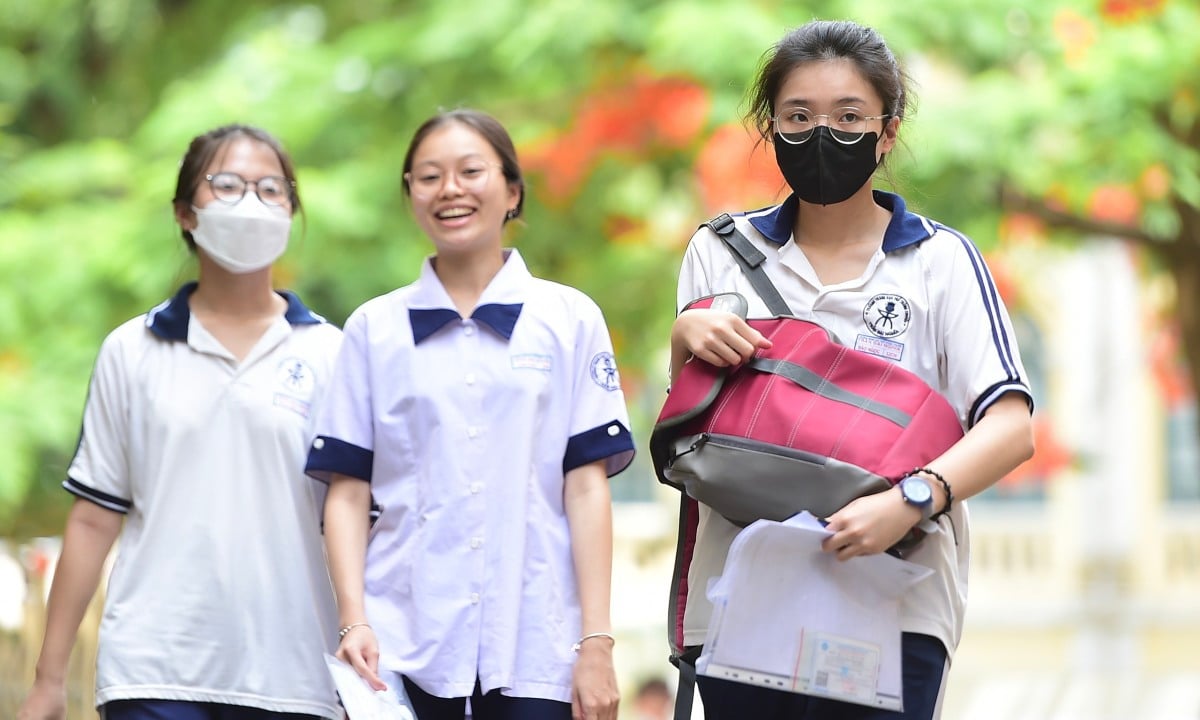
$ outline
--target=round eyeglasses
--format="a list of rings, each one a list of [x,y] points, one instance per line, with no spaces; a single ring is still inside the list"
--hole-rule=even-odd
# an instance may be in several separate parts
[[[893,116],[889,114],[871,116],[854,107],[840,107],[828,114],[816,114],[804,107],[789,107],[773,118],[776,134],[789,144],[802,144],[810,138],[819,124],[817,120],[823,117],[830,130],[830,135],[837,141],[844,144],[853,144],[859,141],[867,132],[869,121],[885,119]]]
[[[444,169],[430,166],[403,174],[404,178],[414,198],[424,201],[430,200],[437,195],[445,188],[447,180],[453,178],[454,186],[465,192],[477,192],[485,188],[490,177],[491,167],[502,167],[498,163],[474,160],[465,163],[456,169]]]
[[[241,201],[249,187],[253,185],[257,196],[266,206],[289,206],[292,200],[295,183],[282,176],[265,176],[254,181],[248,181],[235,172],[222,172],[214,174],[209,174],[205,177],[215,198],[223,203],[235,204]]]

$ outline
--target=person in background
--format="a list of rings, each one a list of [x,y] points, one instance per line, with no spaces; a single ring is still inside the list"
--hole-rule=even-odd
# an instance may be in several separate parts
[[[829,517],[823,549],[842,560],[885,551],[923,520],[934,520],[942,530],[925,538],[907,558],[935,571],[904,598],[901,614],[904,713],[895,712],[706,677],[697,680],[707,720],[738,718],[872,720],[937,718],[949,661],[961,634],[967,581],[969,529],[963,501],[983,491],[1032,455],[1031,396],[1009,318],[978,248],[959,232],[909,211],[900,195],[873,190],[871,179],[895,145],[911,104],[907,79],[882,37],[874,30],[849,21],[814,21],[788,33],[766,54],[750,96],[749,120],[772,146],[779,169],[793,193],[780,205],[735,216],[736,227],[767,258],[762,267],[797,317],[817,323],[854,349],[886,357],[921,377],[955,406],[966,433],[959,443],[890,490],[856,499]],[[692,356],[722,367],[746,361],[769,342],[734,313],[692,308],[678,313],[671,335],[673,377]],[[679,308],[700,297],[735,291],[749,299],[751,318],[771,315],[715,232],[703,226],[691,237],[678,278]],[[701,504],[684,621],[684,645],[703,644],[712,609],[704,593],[710,579],[721,574],[726,555],[739,528]]]
[[[272,288],[272,265],[287,247],[292,217],[301,208],[292,161],[276,139],[259,128],[229,124],[194,138],[181,163],[174,200],[175,218],[198,263],[198,278],[156,307],[116,328],[101,345],[87,399],[80,442],[63,487],[75,495],[48,601],[47,622],[34,684],[18,713],[19,720],[60,720],[65,717],[65,676],[74,638],[115,540],[120,540],[109,580],[98,645],[96,703],[104,720],[257,720],[343,717],[322,654],[333,650],[335,609],[320,539],[317,489],[302,473],[306,450],[341,338],[340,331],[307,308],[296,295]]]
[[[665,680],[659,677],[652,677],[644,680],[638,686],[633,699],[633,710],[635,720],[668,720],[672,717],[673,695]]]
[[[618,704],[610,613],[612,529],[609,477],[626,468],[635,452],[609,335],[600,308],[579,290],[532,276],[518,250],[504,247],[504,226],[522,213],[525,188],[513,143],[503,125],[485,113],[462,108],[432,116],[417,129],[404,160],[403,179],[417,224],[435,247],[414,283],[364,303],[345,323],[346,339],[306,468],[329,486],[324,515],[326,545],[341,623],[339,655],[377,690],[401,682],[420,720],[463,719],[468,698],[475,720],[614,719]],[[378,519],[369,527],[368,513],[373,507]]]

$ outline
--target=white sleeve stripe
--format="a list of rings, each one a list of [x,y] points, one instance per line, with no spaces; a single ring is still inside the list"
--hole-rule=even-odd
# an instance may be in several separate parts
[[[1023,381],[1016,369],[1009,336],[1005,329],[1000,316],[998,294],[992,277],[987,268],[977,247],[958,232],[943,226],[944,229],[958,237],[962,243],[971,261],[991,327],[993,341],[1002,366],[1010,380]]]

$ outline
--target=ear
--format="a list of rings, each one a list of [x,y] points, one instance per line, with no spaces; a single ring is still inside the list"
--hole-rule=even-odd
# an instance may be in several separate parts
[[[883,132],[878,149],[883,156],[891,152],[897,142],[898,136],[898,132],[901,121],[899,117],[892,117],[887,120],[883,128]]]
[[[174,203],[174,213],[176,221],[183,230],[189,232],[195,229],[197,225],[197,220],[194,212],[188,204],[182,203]]]
[[[506,206],[511,209],[517,207],[521,199],[522,189],[519,183],[513,182],[506,183],[507,191],[507,199]]]

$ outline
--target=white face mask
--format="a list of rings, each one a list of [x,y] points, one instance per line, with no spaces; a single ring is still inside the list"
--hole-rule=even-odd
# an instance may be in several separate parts
[[[268,207],[252,192],[247,192],[241,201],[232,205],[215,200],[204,208],[193,208],[197,218],[197,227],[191,231],[195,243],[217,264],[231,273],[240,274],[252,272],[266,268],[282,255],[287,246],[291,223],[291,218],[286,209],[279,207]]]

